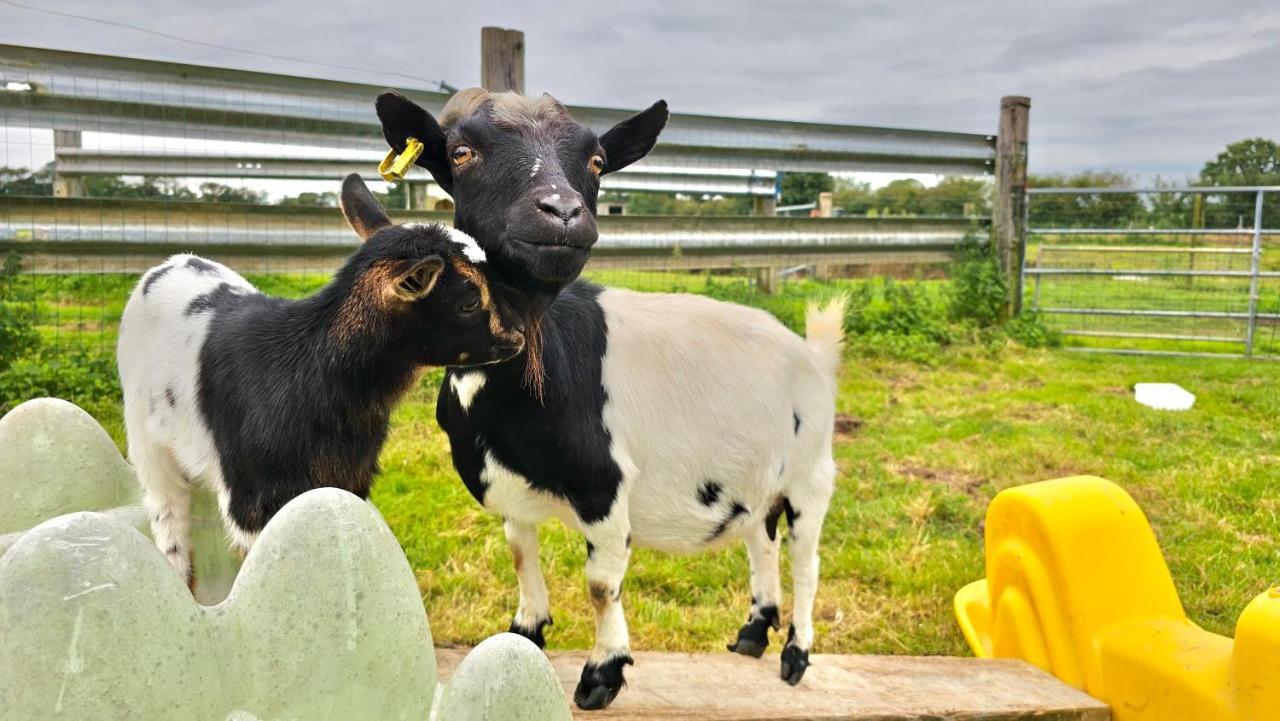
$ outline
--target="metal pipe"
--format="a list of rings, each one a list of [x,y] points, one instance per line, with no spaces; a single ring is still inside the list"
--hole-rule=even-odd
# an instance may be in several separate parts
[[[1264,204],[1264,191],[1260,189],[1256,193],[1254,221],[1254,231],[1251,258],[1251,278],[1248,302],[1248,321],[1246,330],[1245,355],[1249,357],[1253,356],[1255,333],[1258,315],[1259,289],[1260,279],[1264,274],[1260,272],[1262,246],[1261,242]],[[1267,273],[1266,277],[1270,277],[1277,274]]]
[[[1206,352],[1194,352],[1147,350],[1083,347],[1069,347],[1066,351],[1081,353],[1098,353],[1122,355],[1146,356],[1182,357],[1221,359],[1243,359],[1247,357],[1242,354],[1237,354]],[[1256,356],[1255,359],[1268,360],[1280,360],[1280,356]]]
[[[1280,278],[1280,272],[1260,272],[1256,270],[1242,271],[1185,270],[1163,269],[1096,269],[1074,268],[1032,268],[1025,271],[1029,275],[1058,275],[1109,276],[1164,277],[1207,277]]]
[[[1249,319],[1249,314],[1245,312],[1217,311],[1184,311],[1162,310],[1144,310],[1089,308],[1044,308],[1039,311],[1046,314],[1075,315],[1118,316],[1127,317],[1143,317],[1204,318]],[[1269,314],[1257,313],[1256,318],[1260,320],[1280,320],[1280,314]]]
[[[1280,191],[1280,186],[1189,186],[1178,188],[1136,188],[1097,187],[1075,188],[1062,187],[1046,188],[1034,188],[1028,189],[1029,193],[1038,195],[1087,194],[1167,194],[1186,193],[1209,194],[1237,192]]]
[[[1162,340],[1178,340],[1237,344],[1243,342],[1243,338],[1235,337],[1206,336],[1171,334],[1122,332],[1118,331],[1102,331],[1078,329],[1066,329],[1057,331],[1063,334],[1084,337],[1097,337]]]
[[[1028,228],[1027,233],[1038,235],[1106,235],[1110,236],[1123,235],[1255,235],[1255,229],[1245,228],[1219,229],[1165,229],[1143,228],[1120,229],[1076,228]],[[1260,231],[1267,235],[1280,235],[1280,229]]]

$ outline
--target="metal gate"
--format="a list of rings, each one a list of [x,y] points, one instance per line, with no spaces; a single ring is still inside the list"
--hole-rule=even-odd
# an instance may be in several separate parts
[[[1076,350],[1093,352],[1280,359],[1280,187],[1187,187],[1143,189],[1107,188],[1041,188],[1029,189],[1026,257],[1023,268],[1024,307],[1038,313]]]

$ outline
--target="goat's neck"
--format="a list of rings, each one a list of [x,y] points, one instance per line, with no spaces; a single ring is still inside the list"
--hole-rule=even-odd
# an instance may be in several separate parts
[[[317,388],[341,388],[343,398],[352,405],[351,412],[364,412],[359,408],[370,404],[381,406],[391,404],[406,390],[419,369],[419,364],[391,332],[374,331],[347,338],[336,329],[344,296],[330,285],[311,297],[289,303],[283,310],[282,326],[288,329],[279,339],[280,345],[293,349],[295,368],[307,368]]]

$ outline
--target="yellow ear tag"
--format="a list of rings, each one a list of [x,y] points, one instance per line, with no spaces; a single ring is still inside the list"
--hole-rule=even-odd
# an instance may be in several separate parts
[[[397,155],[395,150],[391,149],[379,165],[378,172],[385,181],[392,182],[402,180],[409,167],[414,164],[424,151],[424,144],[415,138],[410,137],[406,139],[405,150]]]

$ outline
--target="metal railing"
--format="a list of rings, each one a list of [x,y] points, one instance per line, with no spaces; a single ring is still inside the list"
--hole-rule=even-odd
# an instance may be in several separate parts
[[[179,138],[186,141],[249,142],[377,151],[386,150],[372,111],[372,99],[384,88],[380,86],[0,44],[0,109],[14,122],[75,132],[102,132]],[[684,177],[695,171],[731,168],[773,171],[833,171],[882,170],[952,174],[990,173],[994,162],[993,135],[740,118],[674,113],[654,152],[636,168],[685,169]],[[194,153],[178,159],[148,159],[151,168],[177,174],[224,173],[249,176],[264,159],[220,157],[231,165],[205,164]],[[68,173],[126,174],[142,169],[139,158],[102,152],[90,159],[70,149],[58,153]],[[597,130],[605,130],[633,111],[583,106],[568,106],[575,119]],[[435,113],[448,98],[447,94],[413,89],[400,90]],[[310,177],[333,170],[303,163],[281,163],[285,177]]]
[[[1073,227],[1070,216],[1040,227],[1028,223],[1028,255],[1022,271],[1030,309],[1054,319],[1061,333],[1081,339],[1107,339],[1115,342],[1105,345],[1082,344],[1077,350],[1169,355],[1256,357],[1280,358],[1280,251],[1275,262],[1267,255],[1268,239],[1280,237],[1280,228],[1267,228],[1266,199],[1280,192],[1280,185],[1164,188],[1029,188],[1028,215],[1037,215],[1036,199],[1048,196],[1076,196],[1075,204],[1053,208],[1067,215],[1111,213],[1131,227]],[[1252,213],[1238,215],[1238,227],[1204,227],[1208,211],[1228,209],[1221,199],[1250,195]],[[1135,201],[1127,206],[1090,207],[1089,198],[1128,195]],[[1192,201],[1184,206],[1179,203],[1158,218],[1157,198]],[[1166,223],[1183,217],[1191,222],[1173,227],[1140,226],[1142,220]],[[1204,345],[1240,345],[1240,353],[1205,351]],[[1050,280],[1076,282],[1074,291],[1050,286]],[[1150,284],[1141,293],[1131,290],[1135,284]],[[1093,327],[1082,327],[1083,319],[1094,319]],[[1063,325],[1065,318],[1075,318],[1074,325]],[[1116,290],[1116,284],[1126,284],[1130,290]],[[1237,201],[1230,207],[1238,211],[1243,205]]]

